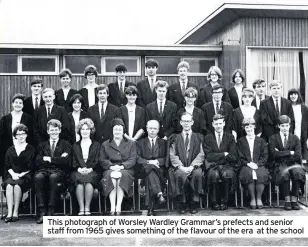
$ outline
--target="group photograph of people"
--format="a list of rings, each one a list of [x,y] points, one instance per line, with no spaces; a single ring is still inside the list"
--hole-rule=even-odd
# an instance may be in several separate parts
[[[250,210],[262,210],[269,199],[268,187],[278,187],[283,198],[285,210],[299,210],[299,192],[303,193],[306,179],[308,120],[308,109],[303,102],[300,92],[295,88],[289,90],[287,98],[282,97],[282,84],[279,80],[267,81],[256,77],[251,88],[246,87],[245,75],[241,69],[235,69],[231,77],[232,86],[228,91],[220,82],[223,76],[219,67],[213,65],[208,71],[205,86],[201,88],[189,81],[190,64],[184,60],[177,65],[178,82],[171,84],[157,76],[159,65],[155,59],[148,59],[145,64],[146,78],[138,82],[130,82],[126,80],[127,66],[121,63],[114,68],[118,79],[109,85],[97,84],[98,72],[94,65],[88,65],[83,72],[87,84],[79,90],[71,88],[71,83],[74,78],[69,68],[64,69],[58,74],[62,88],[45,88],[43,79],[36,77],[31,81],[31,93],[28,97],[17,92],[11,99],[12,111],[0,118],[0,132],[2,191],[6,196],[7,213],[3,218],[5,223],[19,221],[19,208],[24,194],[30,190],[35,200],[29,197],[27,202],[34,201],[37,212],[37,224],[43,223],[43,216],[55,214],[57,204],[63,191],[75,199],[73,205],[74,215],[83,216],[93,215],[93,198],[97,193],[102,198],[99,202],[104,209],[104,215],[123,216],[123,201],[128,198],[134,202],[140,194],[136,195],[136,186],[144,187],[144,205],[148,216],[156,216],[158,210],[170,208],[171,203],[178,215],[189,214],[193,215],[208,202],[212,210],[226,210],[238,203],[234,196],[241,187]]]

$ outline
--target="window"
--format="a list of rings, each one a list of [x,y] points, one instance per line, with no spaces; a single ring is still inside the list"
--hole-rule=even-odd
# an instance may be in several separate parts
[[[69,68],[72,72],[74,74],[84,74],[84,69],[89,65],[93,65],[97,68],[98,72],[98,74],[101,74],[101,56],[84,56],[80,55],[82,56],[64,56],[64,68]]]
[[[58,56],[19,56],[18,59],[18,73],[25,74],[38,74],[43,75],[58,74]]]
[[[124,63],[127,68],[127,75],[135,76],[139,76],[141,75],[140,66],[140,57],[103,57],[103,74],[106,75],[116,75],[115,68],[119,63]]]
[[[169,57],[165,56],[167,57],[146,57],[146,60],[150,59],[154,59],[158,61],[159,65],[159,67],[157,73],[159,75],[168,76],[172,76],[177,75],[177,68],[178,64],[182,61],[185,61],[189,63],[190,67],[190,75],[197,76],[206,76],[208,71],[211,66],[217,65],[217,59],[215,58],[210,58],[202,57],[204,58],[196,57]]]
[[[0,72],[1,74],[12,73],[17,73],[17,67],[18,55],[11,55],[1,54],[0,57]]]

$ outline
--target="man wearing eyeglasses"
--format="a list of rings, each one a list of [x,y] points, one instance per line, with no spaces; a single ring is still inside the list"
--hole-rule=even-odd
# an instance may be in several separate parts
[[[186,204],[189,204],[190,213],[194,214],[197,213],[197,207],[200,197],[204,195],[204,175],[203,171],[204,161],[204,154],[202,146],[203,140],[203,136],[199,134],[192,132],[193,118],[191,114],[184,112],[180,119],[180,123],[183,129],[181,133],[170,138],[171,145],[170,150],[170,159],[172,167],[170,168],[169,172],[172,194],[177,200],[180,214],[186,214]]]
[[[212,88],[212,97],[213,97],[212,101],[203,105],[201,109],[204,111],[205,119],[207,130],[208,130],[212,133],[214,133],[214,129],[212,124],[214,115],[219,114],[223,115],[225,118],[225,122],[224,131],[230,133],[232,132],[233,106],[230,103],[222,101],[222,98],[225,90],[223,86],[219,84]]]

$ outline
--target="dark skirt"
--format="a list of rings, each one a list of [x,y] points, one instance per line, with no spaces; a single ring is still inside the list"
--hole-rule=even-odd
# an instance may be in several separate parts
[[[190,175],[188,175],[183,172],[179,169],[176,170],[172,169],[169,170],[169,176],[171,189],[170,192],[172,197],[176,197],[182,195],[182,196],[186,194],[189,185],[192,190],[193,190],[195,194],[204,195],[205,193],[204,187],[205,183],[204,173],[202,169],[200,168],[196,168],[198,169],[194,169]]]
[[[131,196],[133,195],[132,187],[134,180],[134,171],[132,170],[128,170],[124,169],[120,171],[122,174],[119,185],[124,191],[126,195]],[[110,177],[110,173],[114,171],[112,170],[108,170],[103,173],[103,177],[100,181],[100,187],[103,194],[103,195],[107,197],[109,194],[114,188],[113,181],[112,183],[112,178]]]
[[[2,184],[2,189],[3,187],[4,191],[9,184],[13,186],[15,185],[19,185],[22,191],[22,193],[24,193],[30,189],[32,185],[32,177],[30,173],[28,173],[21,178],[17,180],[13,180],[10,174],[7,177]]]
[[[254,170],[247,166],[244,166],[240,171],[239,177],[241,184],[249,184],[253,182],[254,181],[259,184],[268,184],[269,182],[269,172],[267,168],[263,167],[259,167],[259,168],[255,170],[257,177],[257,179],[253,181],[252,170]]]
[[[84,175],[78,172],[79,171],[75,171],[71,173],[70,177],[71,183],[70,187],[70,191],[73,192],[78,184],[90,183],[94,188],[97,188],[101,177],[100,176],[96,171],[92,171],[92,172],[86,175]]]
[[[236,180],[236,175],[234,170],[231,166],[227,165],[219,165],[214,168],[210,168],[207,174],[207,189],[209,189],[210,185],[214,183],[218,183],[219,182],[227,179],[227,180],[231,181],[231,186],[230,190],[233,191],[234,188],[236,188],[237,181]]]
[[[275,183],[277,185],[281,184],[285,181],[293,180],[303,182],[305,182],[306,177],[305,172],[305,171],[298,163],[298,166],[291,169],[288,169],[288,166],[284,163],[280,163],[278,167],[277,165],[274,169],[274,173]]]

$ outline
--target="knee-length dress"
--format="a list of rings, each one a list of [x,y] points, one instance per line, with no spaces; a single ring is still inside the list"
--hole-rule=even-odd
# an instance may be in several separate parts
[[[105,196],[108,196],[110,192],[114,189],[114,186],[110,174],[114,171],[110,169],[111,166],[116,165],[122,165],[125,167],[120,171],[122,175],[120,179],[119,185],[129,197],[132,195],[132,185],[134,181],[134,167],[136,163],[137,155],[135,142],[132,141],[125,138],[124,137],[118,147],[114,140],[108,140],[103,143],[100,150],[100,164],[103,170],[103,177],[100,182],[100,184],[102,191]]]
[[[93,141],[89,148],[88,157],[85,163],[84,159],[84,155],[82,151],[81,144],[81,140],[73,145],[73,161],[72,166],[74,170],[71,174],[70,179],[71,177],[71,188],[69,188],[73,191],[78,184],[89,183],[91,183],[95,189],[98,185],[99,181],[101,177],[100,173],[99,160],[100,143]],[[82,167],[91,168],[94,170],[91,173],[84,175],[78,172],[78,168],[84,168]]]
[[[18,156],[14,146],[10,147],[7,152],[5,158],[5,162],[4,181],[2,184],[3,189],[5,189],[8,184],[13,185],[19,185],[23,193],[24,192],[26,191],[31,187],[32,183],[32,176],[31,172],[33,168],[35,152],[35,149],[29,144],[28,143],[26,147]],[[7,171],[11,169],[16,173],[20,173],[28,171],[30,171],[22,177],[17,180],[13,180],[11,174]]]

